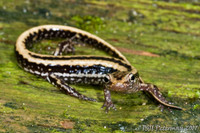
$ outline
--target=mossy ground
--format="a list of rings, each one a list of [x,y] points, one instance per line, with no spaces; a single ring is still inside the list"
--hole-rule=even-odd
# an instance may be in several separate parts
[[[119,1],[113,0],[107,1],[87,0],[83,1],[53,0],[46,1],[38,0],[33,1],[19,0],[17,2],[13,0],[1,0],[0,3],[0,103],[0,132],[117,132],[131,132],[135,131],[142,132],[149,126],[149,130],[151,130],[150,125],[154,126],[154,132],[156,125],[171,127],[187,127],[191,125],[199,127],[195,130],[191,130],[188,132],[198,132],[200,129],[200,67],[200,27],[199,2],[174,0],[174,2],[149,0],[135,0]],[[161,112],[156,102],[149,98],[141,92],[127,95],[123,94],[112,93],[112,98],[118,110],[114,111],[112,110],[107,114],[100,108],[103,103],[103,95],[102,88],[98,86],[81,86],[73,85],[82,93],[92,98],[96,98],[99,102],[93,102],[81,101],[64,94],[44,80],[26,72],[19,68],[16,61],[14,51],[14,45],[17,38],[21,33],[31,27],[45,24],[54,24],[69,25],[86,30],[104,39],[116,47],[149,52],[159,55],[159,57],[153,57],[137,55],[123,52],[123,53],[131,63],[139,72],[142,78],[147,82],[153,83],[162,88],[162,93],[169,101],[173,101],[177,105],[183,107],[184,111],[173,110],[173,113],[167,111]],[[38,51],[42,47],[41,52],[53,52],[47,47],[55,47],[54,42],[47,41],[40,45],[36,45],[35,50]],[[106,55],[103,52],[96,50],[77,47],[77,53],[82,54],[91,54]],[[174,132],[181,132],[179,129]]]

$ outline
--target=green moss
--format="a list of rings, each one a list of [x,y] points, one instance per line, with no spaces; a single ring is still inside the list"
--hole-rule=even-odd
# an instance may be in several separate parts
[[[12,0],[2,0],[0,3],[0,90],[0,132],[117,132],[132,132],[136,131],[143,132],[142,125],[160,125],[172,127],[192,125],[197,125],[200,121],[196,119],[199,115],[199,110],[200,100],[199,91],[200,75],[199,71],[200,67],[199,56],[200,46],[199,31],[200,27],[199,22],[199,6],[191,2],[171,2],[150,0],[118,1],[120,0],[100,1],[93,0],[77,1],[46,1],[38,0],[28,2],[24,0],[19,0],[17,3]],[[146,81],[157,85],[161,90],[166,99],[185,109],[185,111],[173,110],[173,114],[167,111],[161,112],[156,103],[153,99],[148,97],[141,92],[133,94],[122,94],[112,92],[112,99],[117,108],[117,111],[111,110],[107,115],[102,108],[104,98],[101,86],[71,85],[83,94],[96,99],[99,102],[92,102],[82,101],[66,95],[62,93],[56,88],[44,80],[22,70],[17,64],[14,52],[14,45],[17,38],[22,32],[34,26],[45,24],[58,24],[74,26],[93,33],[117,47],[132,50],[147,51],[158,55],[161,57],[152,57],[136,55],[124,52],[123,53],[134,67],[138,70],[142,78]],[[61,40],[48,40],[39,42],[30,50],[43,54],[52,54],[57,45]],[[75,47],[76,54],[83,55],[100,55],[107,56],[107,53],[101,51],[87,46],[84,47],[80,44]],[[68,120],[75,123],[73,129],[66,129],[59,123],[64,120]]]
[[[193,108],[194,110],[199,109],[200,109],[200,105],[199,104],[195,104]]]
[[[73,21],[75,21],[75,25],[80,28],[87,31],[91,32],[95,32],[93,31],[101,29],[103,28],[103,21],[102,19],[98,17],[88,16],[81,16],[83,17],[79,16],[74,16],[70,19]]]
[[[12,108],[6,107],[2,105],[0,105],[0,113],[1,115],[5,113],[6,114],[13,113],[14,111]]]

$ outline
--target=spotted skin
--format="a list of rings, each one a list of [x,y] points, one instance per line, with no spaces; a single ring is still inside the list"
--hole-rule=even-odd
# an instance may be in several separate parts
[[[54,56],[59,56],[64,54],[62,53],[68,54],[69,53],[73,53],[71,54],[75,55],[75,47],[74,49],[75,42],[72,40],[75,39],[76,36],[75,36],[71,38],[61,42],[62,43],[59,43],[57,48],[56,49],[54,53]]]
[[[104,87],[104,95],[105,101],[102,108],[106,107],[106,112],[111,109],[116,109],[111,99],[110,91],[116,91],[126,93],[134,93],[138,91],[146,91],[150,93],[160,104],[169,108],[180,109],[180,107],[174,106],[169,103],[162,95],[158,88],[154,85],[144,83],[137,71],[121,53],[115,48],[111,45],[100,38],[87,32],[71,27],[67,26],[53,25],[43,25],[28,30],[21,34],[17,40],[15,47],[15,51],[18,63],[24,70],[33,74],[40,76],[61,90],[65,93],[69,95],[83,100],[96,101],[95,99],[85,96],[81,94],[68,84],[95,84],[100,85]],[[59,44],[54,53],[54,55],[44,55],[32,52],[27,49],[32,48],[35,43],[44,39],[54,39],[56,38],[60,38],[65,40]],[[70,56],[61,56],[65,53],[71,53],[75,54],[74,46],[77,42],[79,43],[86,44],[104,51],[108,53],[112,57],[96,56],[90,56],[84,55],[80,56],[76,55]]]
[[[106,110],[106,113],[108,113],[108,112],[111,108],[115,110],[116,110],[116,108],[111,99],[111,95],[109,90],[106,88],[104,90],[104,95],[105,101],[102,107],[103,109],[105,106]]]
[[[182,108],[175,106],[171,105],[172,103],[167,101],[163,96],[157,86],[149,83],[142,83],[141,82],[140,87],[138,91],[145,91],[151,94],[155,99],[159,101],[161,105],[160,106],[162,111],[164,108],[163,104],[164,105],[167,107],[170,107],[168,106],[169,104],[171,108],[175,108],[181,110]]]
[[[53,73],[51,74],[50,75],[46,77],[47,81],[48,81],[55,86],[61,89],[61,91],[62,91],[67,94],[74,97],[84,100],[91,101],[96,101],[95,99],[89,98],[86,96],[81,94],[73,88],[68,85],[65,81],[64,79],[60,78],[54,74]]]

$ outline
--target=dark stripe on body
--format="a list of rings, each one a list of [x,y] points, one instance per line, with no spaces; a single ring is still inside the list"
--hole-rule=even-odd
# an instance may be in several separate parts
[[[86,44],[88,44],[94,47],[105,51],[114,57],[118,58],[123,60],[117,53],[108,47],[103,44],[104,43],[99,42],[95,39],[91,38],[86,35],[84,35],[80,33],[73,32],[69,30],[55,29],[49,29],[51,30],[44,29],[40,29],[42,30],[38,30],[38,32],[30,33],[28,37],[24,40],[26,41],[24,42],[27,48],[31,48],[33,45],[33,43],[40,41],[44,39],[52,39],[61,38],[65,39],[69,38],[69,39],[77,35],[73,40],[74,41],[80,41]]]
[[[73,56],[75,57],[71,56],[70,57],[66,57],[62,56],[64,57],[50,56],[40,56],[29,53],[29,55],[35,58],[45,60],[53,60],[51,61],[56,60],[64,60],[62,61],[67,60],[101,60],[110,61],[118,64],[127,68],[129,72],[131,70],[131,66],[122,62],[121,60],[117,60],[113,58],[102,57],[90,56],[91,57],[83,56]]]
[[[29,70],[36,71],[44,73],[49,72],[47,73],[56,72],[64,73],[75,74],[81,74],[79,73],[86,74],[103,74],[112,73],[118,70],[111,68],[113,67],[107,67],[100,64],[98,65],[86,66],[82,66],[84,67],[77,65],[67,65],[67,64],[62,66],[60,65],[55,65],[53,66],[50,64],[46,66],[43,64],[37,64],[33,62],[30,62],[21,55],[16,51],[16,56],[19,63],[23,68],[27,68]]]

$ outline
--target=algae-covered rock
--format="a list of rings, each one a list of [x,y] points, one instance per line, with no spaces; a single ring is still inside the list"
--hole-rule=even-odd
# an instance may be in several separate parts
[[[146,131],[175,132],[198,132],[200,129],[200,93],[200,35],[199,31],[200,27],[199,16],[200,7],[198,2],[194,1],[132,0],[128,1],[112,0],[108,1],[88,0],[83,1],[53,0],[46,1],[38,0],[32,1],[23,0],[13,1],[1,0],[0,5],[0,117],[0,132],[105,132],[142,132]],[[64,94],[43,79],[22,70],[17,64],[14,52],[14,47],[17,37],[24,31],[31,27],[46,24],[57,24],[73,26],[90,32],[100,37],[119,49],[139,72],[142,78],[147,82],[155,84],[160,87],[162,92],[166,99],[185,109],[183,110],[172,110],[172,112],[165,110],[161,112],[157,102],[141,92],[133,94],[123,94],[112,92],[112,99],[117,108],[117,111],[111,110],[107,114],[101,107],[104,100],[103,91],[101,86],[71,85],[78,90],[89,97],[97,99],[97,102],[92,102],[82,101]],[[44,54],[51,54],[59,41],[51,40],[45,40],[31,48],[32,51]],[[76,54],[84,54],[106,55],[106,53],[90,47],[76,46]]]

